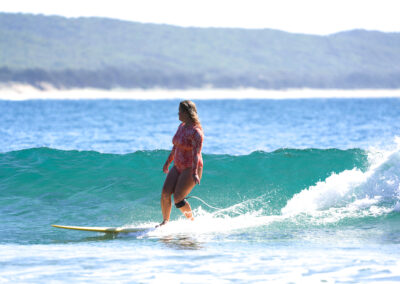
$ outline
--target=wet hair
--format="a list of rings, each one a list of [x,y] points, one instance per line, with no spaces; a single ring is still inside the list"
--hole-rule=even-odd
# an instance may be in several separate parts
[[[190,118],[193,122],[193,123],[198,125],[201,126],[201,124],[198,116],[196,107],[195,103],[189,100],[184,100],[186,101],[181,101],[179,106],[180,108],[188,113]]]

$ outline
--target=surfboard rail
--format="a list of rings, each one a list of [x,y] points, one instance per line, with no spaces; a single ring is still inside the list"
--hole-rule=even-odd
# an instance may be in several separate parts
[[[117,234],[120,233],[127,233],[138,232],[150,229],[151,228],[145,228],[125,227],[91,227],[79,226],[75,226],[59,225],[53,224],[50,226],[57,228],[73,230],[84,231],[96,232],[105,233]]]

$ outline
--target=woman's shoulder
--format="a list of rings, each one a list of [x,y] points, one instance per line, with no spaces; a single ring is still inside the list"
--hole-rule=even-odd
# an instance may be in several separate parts
[[[185,123],[181,123],[178,128],[178,131],[182,131],[187,135],[195,135],[204,136],[202,126],[198,124],[190,125],[186,125]]]
[[[193,124],[193,128],[194,134],[196,134],[202,136],[204,136],[203,130],[201,126],[202,125],[195,124],[194,126]]]

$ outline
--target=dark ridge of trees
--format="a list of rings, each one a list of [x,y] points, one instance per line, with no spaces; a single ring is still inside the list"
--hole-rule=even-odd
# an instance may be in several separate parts
[[[128,88],[149,88],[158,87],[179,89],[209,86],[220,88],[252,87],[264,89],[309,88],[400,88],[400,34],[371,31],[357,30],[322,36],[294,34],[268,29],[259,30],[216,28],[185,28],[166,25],[145,24],[100,18],[74,18],[70,19],[54,16],[0,13],[0,83],[24,83],[39,87],[44,83],[50,84],[58,88],[77,88],[90,87],[108,89],[117,87]]]
[[[228,74],[222,74],[218,76],[205,78],[202,74],[175,73],[171,74],[160,71],[151,72],[145,71],[140,71],[120,70],[111,68],[99,71],[81,70],[65,70],[49,71],[41,69],[28,69],[17,71],[13,71],[7,68],[0,68],[0,82],[7,83],[11,82],[28,84],[42,89],[42,83],[47,83],[59,89],[78,88],[85,88],[89,87],[94,88],[108,89],[117,88],[141,88],[145,89],[159,87],[174,89],[201,88],[207,86],[211,86],[217,88],[230,88],[251,87],[263,89],[311,88],[325,88],[358,89],[369,88],[369,89],[400,88],[400,73],[382,76],[378,74],[374,75],[358,73],[350,74],[346,76],[339,76],[334,78],[328,77],[315,77],[299,78],[292,74],[287,74],[281,77],[270,77],[263,78],[240,76],[232,76]]]

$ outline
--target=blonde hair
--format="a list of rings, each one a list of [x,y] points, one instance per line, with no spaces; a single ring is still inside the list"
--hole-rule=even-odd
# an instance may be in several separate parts
[[[181,101],[179,106],[181,109],[186,111],[193,122],[193,123],[199,125],[201,128],[201,124],[197,113],[197,109],[195,103],[189,100],[183,100],[185,101]]]

